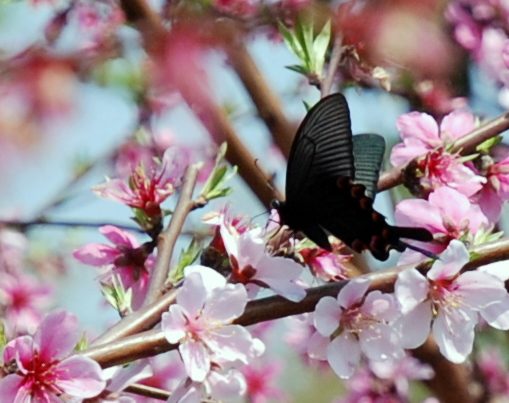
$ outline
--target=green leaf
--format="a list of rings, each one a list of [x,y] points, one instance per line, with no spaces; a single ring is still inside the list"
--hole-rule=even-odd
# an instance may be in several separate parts
[[[131,306],[132,300],[132,289],[128,289],[126,292],[120,277],[118,274],[111,277],[113,284],[101,283],[101,290],[107,302],[119,312],[121,316],[125,316],[128,313],[132,312]]]
[[[295,34],[290,31],[282,22],[278,21],[278,27],[283,39],[286,44],[300,60],[303,60],[307,57],[300,43]]]
[[[298,65],[292,65],[290,66],[284,66],[288,69],[294,71],[307,77],[309,73],[309,72],[305,67]]]
[[[476,151],[488,153],[490,149],[494,146],[498,144],[502,141],[502,137],[500,136],[496,136],[486,140],[480,144],[476,147]]]
[[[325,57],[330,44],[331,36],[331,24],[330,20],[329,20],[315,39],[313,43],[313,71],[318,74],[322,72],[323,66],[325,61]]]
[[[226,152],[226,143],[223,143],[220,148],[217,156],[214,168],[201,191],[200,196],[207,200],[214,199],[228,194],[232,191],[228,188],[225,188],[225,183],[235,175],[237,171],[237,167],[230,168],[223,160]]]
[[[177,265],[173,267],[168,276],[168,281],[173,284],[177,282],[184,277],[184,269],[189,266],[193,264],[198,258],[202,250],[202,246],[200,242],[195,238],[193,238],[187,250],[182,249]]]

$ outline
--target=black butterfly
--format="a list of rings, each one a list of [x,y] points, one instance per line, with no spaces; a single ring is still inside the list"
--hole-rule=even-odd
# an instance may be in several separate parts
[[[434,238],[428,230],[421,228],[395,227],[386,223],[385,217],[374,210],[372,206],[385,147],[384,139],[380,135],[368,134],[352,136],[350,116],[348,105],[343,95],[338,93],[324,98],[311,108],[298,130],[291,148],[286,177],[286,202],[281,202],[276,200],[273,205],[278,211],[283,224],[288,225],[292,230],[302,232],[311,240],[324,249],[332,250],[327,234],[333,234],[358,253],[368,248],[376,259],[385,260],[389,257],[389,249],[404,250],[408,245],[399,240],[405,238],[429,242]]]

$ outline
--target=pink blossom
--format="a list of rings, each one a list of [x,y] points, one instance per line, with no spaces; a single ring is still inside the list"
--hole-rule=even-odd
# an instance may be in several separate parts
[[[186,269],[186,276],[183,284],[177,296],[177,303],[170,306],[169,311],[162,315],[162,329],[168,341],[173,344],[180,343],[179,350],[185,365],[188,376],[195,382],[203,382],[211,369],[211,362],[218,360],[234,362],[238,360],[246,364],[253,358],[260,354],[260,347],[261,341],[252,338],[248,331],[244,327],[237,325],[231,325],[232,321],[243,313],[247,300],[247,292],[242,284],[226,284],[225,278],[212,269],[202,266],[191,266]]]
[[[478,192],[486,181],[484,177],[478,175],[471,169],[465,165],[455,156],[446,152],[440,147],[428,153],[422,158],[418,160],[417,165],[421,175],[420,182],[420,187],[427,193],[443,186],[447,186],[455,189],[469,197]]]
[[[491,326],[498,329],[505,330],[509,330],[509,295],[507,292],[502,299],[489,305],[482,311],[480,313],[483,319]],[[492,275],[499,279],[505,283],[509,278],[509,274],[507,268],[507,261],[501,261],[482,266],[477,270]]]
[[[16,231],[6,228],[0,228],[0,272],[4,272],[12,274],[22,273],[24,269],[24,261],[28,243],[26,236],[18,231]]]
[[[7,374],[4,378],[0,379],[0,395],[5,403],[25,402],[30,403],[47,402],[56,403],[65,401],[59,397],[63,394],[73,397],[84,398],[95,397],[105,388],[105,382],[101,376],[101,369],[98,363],[86,357],[72,354],[80,336],[76,317],[63,310],[57,310],[46,316],[34,336],[21,336],[9,342],[6,346],[3,353],[3,360]]]
[[[307,248],[301,249],[298,253],[303,257],[304,261],[310,268],[315,277],[320,278],[321,280],[334,282],[335,281],[343,280],[348,278],[347,271],[348,273],[348,268],[345,264],[351,259],[352,255],[344,255],[336,253],[332,253],[319,247]]]
[[[390,358],[403,358],[404,352],[399,343],[399,334],[392,325],[399,315],[393,295],[389,294],[383,294],[379,291],[374,291],[365,296],[370,284],[370,280],[363,278],[357,278],[350,281],[339,293],[337,298],[323,297],[317,304],[314,314],[314,322],[317,332],[310,342],[309,351],[312,358],[322,359],[326,358],[334,371],[340,378],[348,378],[352,375],[359,364],[362,351],[370,360],[384,360]]]
[[[494,276],[480,271],[473,271],[460,273],[461,268],[469,261],[469,254],[463,243],[454,239],[428,272],[426,277],[413,268],[405,270],[399,274],[395,286],[395,294],[404,315],[402,322],[402,344],[407,348],[414,348],[422,344],[429,334],[431,323],[433,321],[431,330],[442,354],[451,361],[457,363],[463,362],[472,349],[474,337],[474,328],[478,320],[477,312],[481,312],[488,306],[500,300],[507,294],[503,282]]]
[[[78,399],[74,399],[69,403],[138,403],[135,399],[125,395],[124,390],[129,386],[141,380],[152,376],[152,371],[148,359],[143,359],[133,363],[126,367],[122,366],[106,368],[103,372],[103,378],[106,382],[105,389],[97,396],[93,398],[84,400]]]
[[[138,241],[134,236],[123,230],[111,225],[107,225],[99,228],[99,232],[115,245],[101,244],[88,244],[74,251],[73,255],[76,259],[85,264],[95,266],[109,266],[109,270],[101,276],[108,282],[113,274],[119,274],[125,289],[132,289],[133,295],[133,308],[136,309],[140,307],[147,291],[150,273],[154,263],[153,257],[148,255],[148,251],[143,246],[140,246]]]
[[[428,200],[416,199],[407,199],[402,201],[396,206],[395,217],[397,225],[427,228],[434,236],[438,243],[419,243],[418,246],[435,253],[441,253],[452,239],[460,239],[472,243],[475,235],[483,228],[488,227],[488,221],[476,204],[472,204],[466,196],[449,187],[441,187],[430,194]]]
[[[106,183],[93,187],[94,193],[100,197],[125,204],[133,208],[139,209],[143,211],[150,217],[160,214],[160,204],[173,194],[179,185],[185,164],[181,154],[175,148],[171,148],[165,151],[162,161],[160,163],[153,161],[149,166],[139,165],[131,174],[128,180],[118,179],[108,180]]]
[[[458,139],[471,131],[475,128],[475,118],[471,113],[465,110],[457,110],[450,113],[443,118],[439,128],[434,118],[426,113],[412,112],[403,115],[399,117],[396,123],[397,128],[400,133],[403,143],[396,145],[392,150],[390,159],[393,166],[399,166],[404,164],[416,157],[421,156],[439,147],[448,146]]]
[[[305,290],[296,283],[303,270],[302,266],[290,259],[271,255],[267,252],[266,243],[261,237],[262,233],[260,228],[251,229],[236,237],[232,234],[226,225],[222,224],[220,228],[220,232],[227,252],[229,256],[232,269],[231,281],[245,284],[250,296],[254,298],[260,287],[269,288],[278,294],[296,303],[305,297]]]
[[[0,302],[6,322],[10,330],[18,334],[25,333],[33,333],[39,325],[42,319],[42,311],[51,301],[53,291],[51,285],[34,278],[29,275],[12,275],[0,272]]]
[[[482,374],[485,381],[487,382],[490,393],[495,396],[500,395],[502,402],[509,392],[509,384],[508,369],[504,359],[504,353],[493,348],[489,348],[482,351],[477,358],[477,364]]]
[[[481,190],[475,197],[478,202],[481,209],[491,222],[497,222],[501,214],[503,202],[509,199],[509,155],[501,161],[490,166],[486,172],[487,182]]]
[[[250,403],[264,403],[270,401],[276,401],[280,402],[286,400],[287,397],[284,391],[278,386],[277,378],[283,368],[282,367],[282,361],[265,361],[257,360],[257,361],[241,368],[241,371],[245,379],[247,386],[246,396]]]
[[[246,388],[246,384],[242,375],[239,371],[232,369],[224,373],[214,369],[208,373],[206,379],[202,382],[198,382],[187,379],[183,380],[168,399],[167,403],[201,403],[204,399],[225,400],[235,399],[245,394]]]

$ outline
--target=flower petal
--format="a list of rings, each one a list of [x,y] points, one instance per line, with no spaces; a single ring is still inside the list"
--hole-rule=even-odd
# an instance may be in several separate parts
[[[184,310],[178,305],[174,304],[170,306],[169,311],[162,314],[162,318],[161,325],[165,337],[170,344],[175,344],[185,337],[186,333],[186,325],[187,323]]]
[[[364,296],[370,285],[371,281],[369,279],[360,277],[349,281],[340,291],[338,294],[337,300],[340,306],[344,308],[347,308],[360,301]]]
[[[402,313],[405,314],[411,311],[419,304],[427,298],[429,291],[429,282],[425,277],[414,268],[403,271],[399,273],[395,285],[395,296],[401,308]]]
[[[78,341],[80,336],[78,326],[78,321],[76,316],[64,310],[60,309],[52,312],[46,316],[34,336],[34,342],[39,348],[39,353],[42,360],[48,363],[65,357],[71,353]]]
[[[359,365],[360,359],[360,347],[358,342],[352,334],[345,332],[332,341],[327,348],[327,359],[332,369],[340,378],[345,379],[351,377]]]
[[[202,315],[219,321],[223,323],[228,323],[239,316],[243,313],[248,300],[246,288],[241,284],[228,284],[224,287],[214,289],[211,294],[209,299],[205,303],[204,307],[202,311]]]
[[[56,365],[55,371],[58,375],[55,381],[56,385],[60,388],[67,394],[71,396],[83,398],[88,398],[96,396],[103,391],[106,384],[101,375],[101,368],[97,362],[87,357],[75,355],[62,361]]]
[[[324,296],[326,297],[321,298],[315,307],[315,311],[313,316],[314,320],[314,325],[320,334],[326,337],[330,336],[338,327],[341,316],[342,310],[335,298],[328,296]]]
[[[190,341],[186,341],[179,346],[179,350],[188,376],[195,382],[203,382],[210,370],[210,357],[204,345],[200,342]]]

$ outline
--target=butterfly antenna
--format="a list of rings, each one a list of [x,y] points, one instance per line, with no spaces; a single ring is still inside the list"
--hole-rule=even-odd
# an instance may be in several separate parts
[[[399,240],[398,243],[398,247],[399,245],[402,249],[407,248],[413,250],[422,254],[432,259],[436,260],[440,260],[439,256],[431,252],[416,246],[407,243],[403,241]]]

